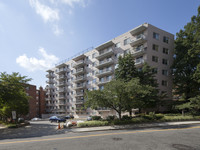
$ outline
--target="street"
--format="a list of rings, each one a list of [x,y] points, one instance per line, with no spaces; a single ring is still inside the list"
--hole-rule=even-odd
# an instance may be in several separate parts
[[[14,129],[10,129],[0,130],[0,150],[64,150],[200,150],[200,125],[194,125],[180,126],[168,128],[167,127],[161,128],[136,129],[126,130],[111,130],[107,131],[91,132],[73,133],[68,129],[56,130],[56,123],[52,123],[52,124],[47,121],[40,121],[38,122],[31,122],[30,126]]]

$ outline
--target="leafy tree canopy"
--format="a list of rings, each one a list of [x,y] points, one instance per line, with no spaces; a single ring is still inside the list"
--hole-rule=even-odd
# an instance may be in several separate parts
[[[0,115],[4,117],[11,117],[11,111],[16,111],[18,115],[24,115],[28,113],[28,101],[29,97],[26,95],[25,88],[27,85],[28,81],[32,80],[30,78],[29,80],[26,76],[22,76],[18,73],[13,73],[10,75],[4,72],[0,74]]]

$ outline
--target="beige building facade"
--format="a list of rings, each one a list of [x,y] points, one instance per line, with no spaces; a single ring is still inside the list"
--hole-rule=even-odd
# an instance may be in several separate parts
[[[141,25],[109,41],[97,47],[82,53],[57,65],[53,68],[46,71],[49,73],[45,76],[48,77],[46,91],[47,89],[46,106],[46,112],[50,114],[54,114],[65,115],[71,114],[78,118],[87,116],[92,115],[101,115],[103,116],[117,114],[112,110],[102,108],[98,110],[92,110],[89,108],[85,110],[82,108],[84,101],[84,91],[89,90],[103,89],[105,84],[111,81],[114,77],[114,72],[119,56],[130,52],[134,56],[135,60],[135,66],[139,69],[141,69],[143,64],[146,62],[153,67],[156,73],[155,77],[158,83],[160,92],[164,92],[167,93],[168,99],[172,99],[172,79],[170,66],[171,66],[173,62],[174,46],[174,35],[147,23]]]

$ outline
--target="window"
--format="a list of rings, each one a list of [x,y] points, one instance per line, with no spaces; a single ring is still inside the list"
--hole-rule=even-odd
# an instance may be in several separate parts
[[[104,78],[100,78],[100,82],[104,82]]]
[[[158,68],[153,68],[152,71],[152,73],[158,73]]]
[[[168,60],[166,59],[162,59],[162,64],[167,65],[168,65]]]
[[[124,40],[124,45],[126,45],[130,43],[130,38],[128,38]]]
[[[169,54],[169,50],[167,48],[163,48],[163,53],[165,54]]]
[[[159,40],[159,34],[154,32],[153,33],[153,38],[157,40]]]
[[[101,86],[99,87],[101,91],[102,90],[104,89],[104,86]]]
[[[92,83],[88,80],[87,83],[89,85]]]
[[[140,51],[145,47],[142,45],[140,45],[136,47],[135,51]]]
[[[165,36],[163,38],[163,42],[168,43],[169,43],[169,38]]]
[[[118,58],[120,58],[118,57],[122,54],[118,53],[114,55],[116,56],[114,57]]]
[[[154,62],[158,62],[158,57],[156,56],[152,56],[152,61]]]
[[[153,50],[158,51],[159,47],[158,45],[154,44],[153,43],[152,48]]]
[[[130,53],[130,49],[126,49],[124,52],[124,54],[126,54]]]
[[[121,43],[119,42],[115,44],[115,47],[120,48],[121,47]]]
[[[143,60],[143,56],[139,56],[141,57],[137,57],[135,61],[136,65],[137,63],[141,63],[145,60]]]
[[[96,83],[96,79],[93,79],[93,84],[95,84]]]
[[[112,77],[113,76],[108,76],[106,77],[107,81],[111,81]]]
[[[92,75],[95,75],[95,71],[92,71]]]
[[[165,80],[162,80],[162,84],[163,86],[167,86],[168,84],[169,83]]]
[[[162,70],[162,74],[166,76],[168,76],[168,70]]]

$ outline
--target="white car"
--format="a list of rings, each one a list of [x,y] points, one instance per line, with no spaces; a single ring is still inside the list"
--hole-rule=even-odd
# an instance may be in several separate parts
[[[31,121],[39,121],[43,119],[40,118],[34,117],[36,118],[32,118]]]

